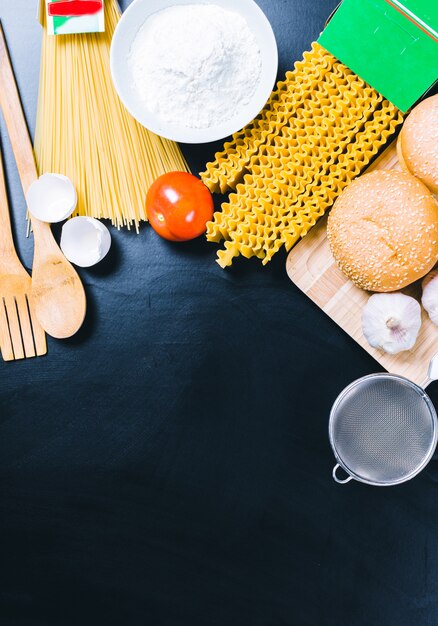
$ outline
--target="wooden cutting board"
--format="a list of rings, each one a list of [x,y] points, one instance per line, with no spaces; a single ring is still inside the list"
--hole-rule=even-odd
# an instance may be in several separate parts
[[[323,218],[290,253],[287,260],[287,272],[291,280],[314,302],[369,353],[389,372],[401,375],[424,387],[429,383],[428,372],[430,361],[438,352],[438,327],[431,322],[426,312],[422,312],[423,322],[416,345],[412,350],[393,355],[389,355],[370,346],[363,336],[361,322],[362,310],[370,294],[359,289],[339,270],[331,254],[326,236],[326,218]],[[368,171],[379,169],[401,169],[398,162],[395,143],[394,141],[368,169]],[[420,300],[421,294],[420,284],[418,283],[402,291]]]

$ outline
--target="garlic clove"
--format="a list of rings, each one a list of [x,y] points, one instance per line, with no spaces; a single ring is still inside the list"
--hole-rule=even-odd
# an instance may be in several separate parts
[[[413,298],[400,293],[379,293],[371,296],[363,309],[362,322],[363,334],[371,346],[382,350],[393,355],[403,351],[412,349],[416,342],[421,325],[421,308],[419,303]]]
[[[47,173],[41,176],[30,185],[26,195],[26,200],[29,211],[33,216],[41,221],[51,223],[56,223],[64,220],[71,216],[77,205],[77,196],[75,188],[70,179],[63,175]]]
[[[438,270],[434,270],[425,277],[422,283],[422,287],[423,291],[422,296],[422,305],[427,312],[431,320],[434,324],[438,325]]]
[[[111,236],[108,228],[97,219],[83,216],[79,216],[71,219],[64,224],[62,230],[60,246],[64,254],[69,261],[80,267],[89,267],[98,263],[106,256],[110,249],[111,243]]]

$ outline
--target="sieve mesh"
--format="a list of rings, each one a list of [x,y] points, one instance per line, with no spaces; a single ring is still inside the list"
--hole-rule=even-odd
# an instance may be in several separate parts
[[[422,389],[404,378],[388,375],[372,375],[355,382],[346,389],[337,400],[332,410],[330,421],[330,438],[335,453],[344,469],[366,482],[381,484],[392,484],[406,480],[416,474],[430,458],[436,444],[435,420],[436,416],[432,403]]]

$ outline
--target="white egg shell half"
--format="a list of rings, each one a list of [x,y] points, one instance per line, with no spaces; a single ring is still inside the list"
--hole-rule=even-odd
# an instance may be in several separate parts
[[[31,184],[26,195],[27,205],[30,213],[36,218],[43,222],[54,223],[60,222],[70,217],[77,205],[77,194],[74,185],[68,177],[57,174],[48,173],[43,175]]]
[[[62,230],[60,246],[66,258],[74,264],[80,267],[89,267],[98,263],[106,256],[110,249],[111,245],[111,236],[108,228],[97,219],[83,216],[79,216],[71,219],[64,224]]]

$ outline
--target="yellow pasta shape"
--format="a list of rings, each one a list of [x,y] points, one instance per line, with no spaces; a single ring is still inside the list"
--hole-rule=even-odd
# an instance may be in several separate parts
[[[296,196],[303,192],[305,186],[314,176],[315,167],[321,159],[327,133],[332,132],[334,138],[325,150],[325,159],[334,158],[341,145],[337,140],[341,130],[339,126],[349,126],[352,117],[356,123],[362,119],[363,110],[352,107],[348,97],[348,80],[338,87],[340,95],[346,92],[346,97],[335,101],[334,110],[342,114],[338,123],[338,117],[330,108],[330,101],[337,93],[329,82],[324,82],[325,91],[315,93],[298,115],[290,120],[290,125],[281,129],[279,135],[275,137],[272,145],[265,145],[261,147],[257,156],[252,162],[251,167],[252,174],[245,176],[244,185],[238,185],[236,194],[231,194],[229,203],[225,205],[223,212],[218,214],[216,222],[226,219],[241,202],[245,202],[247,207],[257,205],[261,193],[268,201],[271,197],[269,190],[275,189],[278,182],[284,180],[289,192]],[[355,124],[349,134],[353,135],[356,129]],[[212,235],[209,227],[208,238]],[[376,94],[377,100],[382,98]]]
[[[241,179],[247,165],[259,146],[264,142],[271,133],[275,133],[281,123],[278,118],[282,117],[283,123],[297,110],[301,107],[311,91],[317,87],[321,77],[331,70],[337,60],[316,42],[312,44],[312,50],[304,53],[303,60],[296,63],[293,71],[286,74],[285,80],[278,83],[276,88],[266,106],[257,118],[242,130],[234,134],[231,142],[225,143],[223,151],[216,153],[214,162],[207,163],[205,172],[201,174],[202,180],[212,192],[225,192],[235,188],[236,182]]]
[[[317,44],[313,44],[312,49],[279,86],[265,110],[249,127],[235,136],[202,175],[204,182],[214,191],[235,190],[207,227],[207,240],[215,242],[225,239],[224,250],[218,251],[218,263],[223,267],[230,265],[234,257],[241,255],[247,258],[257,256],[265,265],[283,245],[289,250],[316,222],[333,203],[342,190],[364,169],[402,122],[403,116],[395,107]],[[306,80],[301,74],[302,70],[309,72]]]

